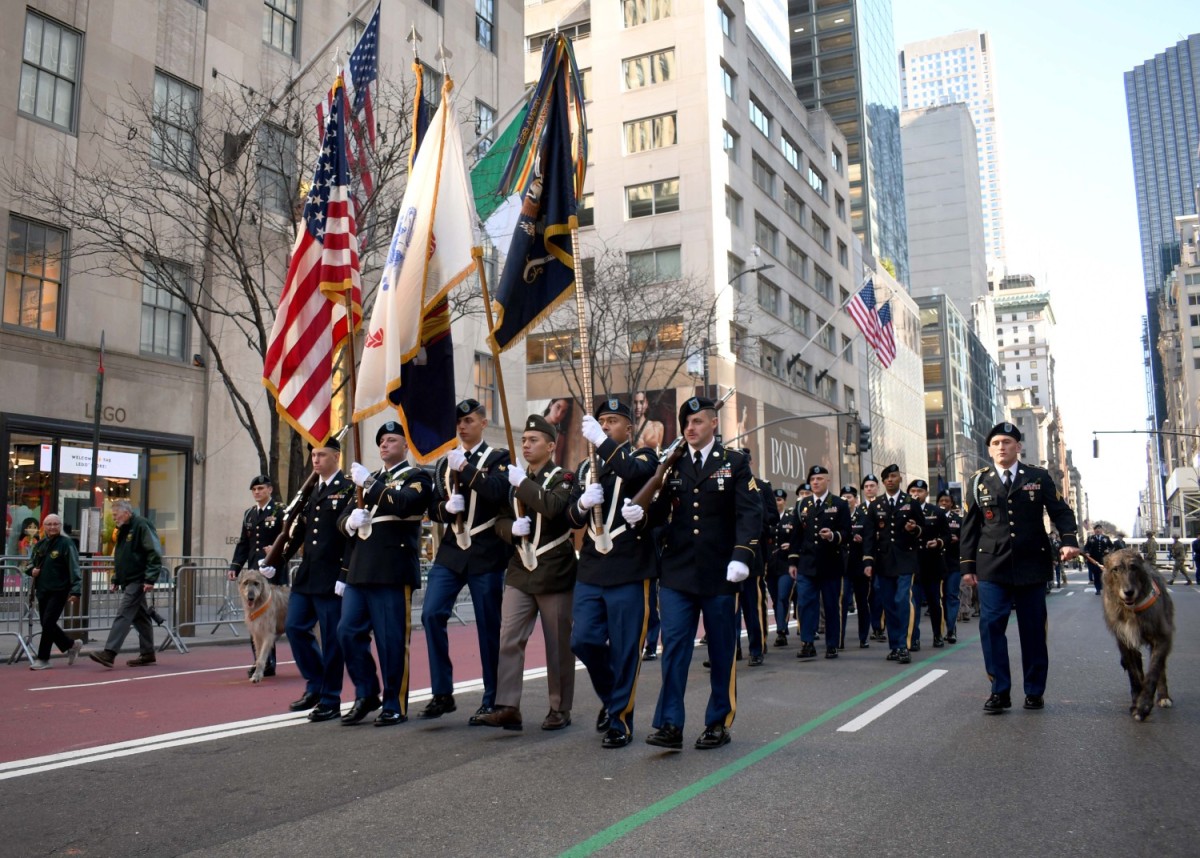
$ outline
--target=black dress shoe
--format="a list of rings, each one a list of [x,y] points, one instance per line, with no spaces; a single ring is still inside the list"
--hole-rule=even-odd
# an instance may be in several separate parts
[[[419,714],[420,718],[427,719],[438,718],[445,714],[456,711],[456,706],[455,701],[452,695],[435,695]]]
[[[916,652],[920,651],[921,647],[920,641],[919,640],[913,641],[909,649],[910,652]]]
[[[597,732],[606,732],[610,730],[611,726],[611,718],[607,709],[602,707],[597,717],[595,726]]]
[[[806,660],[816,658],[817,653],[814,644],[810,642],[802,642],[801,648],[797,655],[798,659]]]
[[[714,749],[730,743],[731,737],[726,728],[722,725],[709,725],[695,742],[695,748],[699,750],[705,750]]]
[[[957,644],[957,638],[955,634],[950,634],[945,637],[945,642],[949,644]]]
[[[992,693],[985,702],[983,708],[986,714],[1001,714],[1003,710],[1011,708],[1011,700],[1009,695]]]
[[[762,655],[752,655],[748,662],[748,667],[753,667],[762,666],[764,663],[764,659]]]
[[[468,726],[489,726],[486,722],[482,720],[484,716],[494,713],[496,707],[486,706],[480,706],[473,715],[468,719]]]
[[[308,714],[308,719],[312,722],[320,722],[329,721],[338,718],[340,714],[340,706],[321,703]]]
[[[1024,701],[1023,708],[1030,710],[1040,710],[1044,708],[1044,699],[1042,695],[1027,695]]]
[[[910,651],[904,648],[897,649],[897,662],[901,664],[906,664],[911,663]]]
[[[933,648],[943,648],[945,645],[945,640],[941,638],[935,638],[933,642]]]
[[[305,693],[301,698],[289,704],[289,710],[293,712],[305,711],[313,708],[319,703],[320,699],[319,695],[315,693]]]
[[[378,696],[373,695],[368,697],[357,698],[351,708],[341,719],[343,725],[350,726],[361,722],[369,713],[379,709],[382,704]]]
[[[408,720],[407,716],[398,713],[384,710],[373,721],[374,726],[379,727],[391,726],[403,723]]]
[[[654,649],[648,648],[643,652],[642,661],[652,661],[658,659],[657,651]]]
[[[628,746],[632,740],[631,734],[624,733],[616,729],[609,729],[606,733],[602,740],[602,748],[609,749],[614,749]]]
[[[786,647],[788,644],[788,640],[786,635],[781,633],[777,633],[774,642],[774,647]]]
[[[827,659],[833,659],[838,657],[838,652],[836,648],[831,648],[826,650],[825,657]]]
[[[860,641],[859,646],[860,649],[864,649],[869,648],[870,644],[866,641]]]
[[[680,729],[670,724],[666,724],[647,736],[645,740],[646,744],[671,750],[682,750],[682,733]]]
[[[894,649],[889,652],[885,660],[892,661],[898,661],[899,651],[898,649]]]

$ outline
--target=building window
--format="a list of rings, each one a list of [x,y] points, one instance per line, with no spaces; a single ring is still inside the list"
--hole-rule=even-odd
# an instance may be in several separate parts
[[[718,7],[721,29],[724,36],[732,41],[736,41],[734,25],[734,15],[725,5],[719,3]]]
[[[823,175],[810,166],[807,175],[808,182],[813,189],[823,199],[827,199],[826,181]]]
[[[737,163],[739,159],[739,147],[740,139],[739,135],[727,126],[723,126],[723,149],[733,163]]]
[[[744,261],[732,254],[727,254],[727,282],[735,282],[738,276],[744,268]]]
[[[819,267],[814,266],[814,289],[824,298],[832,302],[833,290],[833,283],[831,275],[830,275]]]
[[[850,346],[852,342],[851,338],[841,335],[841,351],[839,353],[848,364],[853,364],[853,350]],[[849,393],[849,388],[846,389]]]
[[[835,211],[838,219],[845,223],[846,220],[846,210],[845,199],[839,194],[835,194]]]
[[[760,339],[760,368],[765,372],[773,376],[781,378],[784,376],[784,366],[782,349],[764,339]]]
[[[795,299],[790,299],[790,325],[799,333],[807,335],[807,331],[809,326],[809,309]]]
[[[679,211],[679,178],[665,180],[627,187],[626,190],[628,217],[632,219],[670,212]]]
[[[783,194],[783,206],[786,214],[799,224],[803,225],[805,205],[801,198],[788,186],[785,183]]]
[[[10,214],[5,279],[3,325],[55,335],[60,333],[63,298],[63,266],[67,245],[67,232]]]
[[[747,360],[749,349],[749,339],[745,328],[730,322],[730,350],[736,360],[744,362]]]
[[[749,116],[752,124],[766,136],[770,139],[771,133],[771,117],[752,95],[749,100]]]
[[[475,0],[476,11],[475,22],[475,35],[477,43],[488,51],[495,52],[494,38],[495,20],[495,13],[494,0]]]
[[[834,172],[840,175],[843,174],[844,168],[844,161],[842,153],[835,147],[831,147],[831,164]]]
[[[629,329],[630,350],[632,354],[678,350],[683,348],[683,329],[682,318],[672,317],[666,319],[632,322]]]
[[[721,68],[724,94],[730,99],[736,100],[736,79],[737,75],[722,62]]]
[[[562,25],[558,29],[544,31],[527,37],[527,52],[540,52],[545,42],[558,33],[568,36],[575,42],[590,37],[590,28],[591,24],[590,19],[571,25]]]
[[[584,193],[581,198],[580,203],[577,209],[577,219],[579,227],[594,226],[594,193]]]
[[[582,354],[578,346],[577,335],[570,331],[561,331],[548,333],[530,334],[526,339],[526,356],[528,365],[541,365],[578,360]]]
[[[830,239],[831,235],[830,228],[823,222],[815,217],[811,217],[811,232],[825,250],[830,250]]]
[[[808,260],[807,255],[794,244],[789,241],[787,245],[786,266],[791,272],[801,279],[807,281],[808,277],[808,270],[807,266]]]
[[[189,277],[186,266],[163,260],[147,260],[144,270],[142,300],[140,349],[142,354],[159,356],[182,360],[187,352],[188,314]]]
[[[299,0],[264,0],[263,41],[283,53],[294,56],[296,52],[296,32],[299,10]]]
[[[83,35],[33,12],[26,10],[24,44],[18,108],[20,113],[52,124],[67,131],[74,131],[76,92],[80,70],[79,66]]]
[[[626,91],[634,90],[673,80],[675,76],[675,52],[673,48],[623,60],[624,87]]]
[[[501,413],[498,404],[498,392],[494,362],[492,356],[477,352],[474,357],[473,376],[475,394],[474,398],[484,406],[486,414],[494,419]]]
[[[798,388],[810,392],[812,391],[812,366],[801,360],[797,360],[792,368],[791,377],[791,383]]]
[[[430,120],[434,115],[440,104],[443,81],[443,75],[432,67],[422,62],[422,78],[421,99],[423,108]]]
[[[844,242],[839,239],[837,242],[837,254],[839,263],[844,267],[848,267],[849,260],[848,255],[848,247]]]
[[[830,351],[834,351],[835,333],[833,326],[819,315],[815,319],[818,330],[816,338],[818,344]]]
[[[583,96],[585,102],[590,102],[592,99],[591,83],[592,79],[592,68],[580,69],[580,84]]]
[[[194,133],[198,115],[199,90],[157,70],[155,76],[153,103],[153,123],[151,133],[151,155],[154,165],[190,174],[195,164],[195,142]]]
[[[670,17],[672,13],[672,0],[623,0],[624,28],[635,27],[648,22]]]
[[[832,403],[836,403],[836,382],[834,378],[826,373],[820,377],[820,381],[817,384],[816,394],[820,397]]]
[[[490,135],[496,119],[496,113],[494,108],[482,101],[475,100],[476,114],[475,131],[478,142],[475,150],[480,158],[486,154],[493,142]]]
[[[625,150],[627,154],[637,153],[677,145],[677,126],[675,113],[669,113],[624,123]]]
[[[775,173],[769,166],[756,155],[753,155],[752,176],[754,182],[757,187],[773,199],[775,195]]]
[[[779,315],[781,292],[779,287],[761,275],[758,278],[758,295],[757,297],[759,306],[768,311],[774,315]]]
[[[764,216],[755,212],[755,240],[759,247],[774,256],[778,256],[778,229]]]
[[[855,389],[848,387],[844,387],[845,408],[849,411],[856,411],[856,398]]]
[[[291,216],[298,189],[296,163],[296,138],[280,127],[265,123],[260,126],[258,148],[258,179],[261,199],[265,208]]]
[[[440,13],[441,9],[441,0],[422,0],[423,4]]]
[[[682,275],[680,247],[676,246],[631,253],[627,254],[627,267],[630,278],[634,284],[656,283],[681,279]]]
[[[725,212],[727,217],[734,226],[741,226],[742,222],[742,198],[731,189],[727,187],[725,193]]]
[[[780,144],[781,151],[788,163],[799,172],[801,168],[800,165],[800,154],[794,143],[790,140],[786,134],[782,134]]]

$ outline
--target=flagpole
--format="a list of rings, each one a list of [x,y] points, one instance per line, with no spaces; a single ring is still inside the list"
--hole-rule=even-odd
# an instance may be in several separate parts
[[[577,224],[571,227],[572,252],[575,282],[575,294],[578,332],[580,345],[584,412],[589,412],[593,406],[593,390],[591,373],[590,352],[586,318],[586,307],[584,295],[581,250]],[[604,524],[602,504],[596,504],[591,508],[592,528],[595,548],[602,553],[607,553],[612,548],[612,539]],[[588,483],[599,482],[595,445],[588,441]]]
[[[357,390],[357,379],[355,345],[353,295],[353,289],[348,289],[343,292],[347,323],[350,329],[346,339],[345,353],[347,357],[349,390],[353,391]],[[351,461],[363,458],[361,431],[359,423],[353,421],[352,412],[349,421],[353,438],[354,456]],[[364,488],[358,485],[356,495],[358,508],[365,508]],[[353,412],[353,402],[348,406]]]

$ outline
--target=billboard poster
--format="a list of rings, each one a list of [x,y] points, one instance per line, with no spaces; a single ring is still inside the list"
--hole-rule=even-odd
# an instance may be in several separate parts
[[[634,447],[650,447],[657,452],[675,440],[679,433],[677,416],[679,396],[675,388],[637,391],[632,397],[623,394],[618,397],[630,407],[633,415]],[[572,397],[565,396],[548,399],[528,399],[528,414],[541,413],[555,427],[559,434],[553,459],[555,464],[574,471],[587,456],[587,445],[580,433],[582,414],[579,402]],[[606,397],[597,396],[589,413],[593,413]],[[519,436],[515,439],[518,446],[514,459],[520,456]]]
[[[786,488],[792,497],[798,485],[804,482],[809,467],[817,463],[827,467],[833,472],[835,485],[840,479],[840,463],[838,457],[836,432],[812,420],[803,418],[795,418],[772,424],[772,421],[794,417],[790,413],[765,403],[763,409],[763,427],[758,433],[761,455],[755,457],[755,472],[778,488]]]

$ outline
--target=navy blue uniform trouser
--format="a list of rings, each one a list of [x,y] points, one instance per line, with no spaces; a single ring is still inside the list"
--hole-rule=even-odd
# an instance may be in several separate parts
[[[652,580],[649,595],[647,633],[644,648],[649,651],[657,652],[661,628],[661,623],[658,604],[659,584],[658,580]]]
[[[431,673],[432,694],[450,696],[453,692],[453,667],[449,650],[448,622],[458,595],[464,586],[469,588],[474,611],[484,689],[482,705],[489,708],[495,705],[500,640],[501,608],[505,567],[479,574],[460,574],[441,564],[434,564],[429,571],[421,617],[426,639]]]
[[[956,628],[957,620],[961,606],[961,583],[962,573],[960,569],[949,574],[945,582],[944,605],[945,631],[947,636],[957,636]]]
[[[911,636],[911,642],[920,642],[920,595],[924,595],[924,603],[928,608],[933,636],[936,640],[944,637],[944,622],[942,589],[943,583],[942,578],[920,574],[914,580],[913,604],[916,615]]]
[[[901,575],[895,578],[876,576],[874,580],[883,607],[889,647],[893,650],[908,648],[915,620],[915,610],[912,594],[912,575]]]
[[[705,716],[705,726],[722,725],[727,727],[732,724],[736,710],[736,672],[734,660],[738,631],[737,595],[698,596],[662,586],[659,591],[663,642],[662,669],[662,685],[652,725],[657,729],[669,724],[682,729],[685,721],[684,700],[688,673],[693,657],[699,620],[703,617],[710,664],[710,693]]]
[[[827,650],[837,650],[841,638],[842,592],[842,577],[838,575],[817,575],[813,576],[798,574],[796,580],[800,619],[800,638],[802,642],[811,643],[815,641],[821,610],[823,603],[825,618],[825,641]]]
[[[747,632],[748,648],[751,656],[760,656],[765,654],[765,644],[767,609],[763,577],[752,574],[740,584],[741,590],[739,601],[741,616]]]
[[[411,586],[347,585],[344,595],[338,636],[345,658],[346,669],[355,687],[355,697],[360,698],[382,695],[382,711],[407,715],[409,687],[409,644],[411,633]],[[379,672],[382,676],[382,688],[371,651],[372,631],[379,658]]]
[[[870,630],[870,603],[871,581],[862,571],[848,573],[842,593],[841,632],[839,647],[844,649],[847,630],[847,618],[851,595],[856,608],[859,643],[867,643]]]
[[[610,716],[612,728],[626,734],[632,733],[634,704],[643,648],[646,642],[649,595],[657,585],[655,581],[647,580],[605,587],[583,582],[576,582],[573,597],[573,623],[570,646],[572,651],[585,665],[597,695]]]
[[[342,599],[334,594],[320,595],[293,592],[289,599],[286,626],[286,632],[295,662],[306,683],[306,694],[319,694],[321,704],[339,707],[344,668],[343,654],[338,638]],[[321,643],[319,647],[312,629],[319,624]]]
[[[1012,687],[1006,632],[1011,611],[1015,607],[1019,632],[1025,695],[1044,695],[1049,665],[1047,641],[1047,610],[1043,583],[1028,585],[1009,585],[980,580],[978,586],[981,613],[980,629],[985,668],[990,679],[992,693],[1009,694]]]
[[[774,608],[777,630],[787,636],[789,625],[789,617],[791,606],[791,602],[795,587],[795,582],[789,574],[785,573],[779,576],[776,585],[774,596]]]

